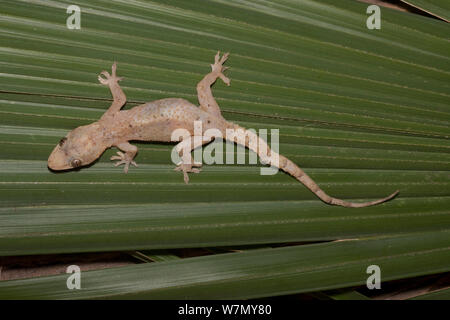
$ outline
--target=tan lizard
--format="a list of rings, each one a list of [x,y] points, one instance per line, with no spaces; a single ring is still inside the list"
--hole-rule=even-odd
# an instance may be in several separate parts
[[[116,63],[113,64],[111,74],[103,70],[98,77],[100,83],[109,86],[114,100],[109,108],[98,121],[88,125],[79,127],[71,131],[66,137],[62,138],[51,154],[48,160],[48,167],[53,170],[66,170],[88,165],[98,158],[107,148],[116,147],[121,150],[110,160],[118,160],[116,166],[123,164],[126,174],[130,164],[137,166],[133,160],[138,150],[136,146],[130,144],[129,141],[155,141],[168,142],[172,141],[172,133],[175,129],[182,128],[187,130],[191,136],[180,139],[177,146],[188,145],[188,153],[183,154],[183,148],[177,148],[183,160],[174,170],[183,171],[185,183],[189,182],[188,173],[198,173],[201,164],[193,162],[190,154],[194,147],[194,121],[201,121],[203,133],[208,129],[215,128],[221,132],[224,138],[232,142],[240,143],[251,150],[257,153],[263,163],[272,165],[286,172],[301,182],[323,201],[328,204],[349,207],[366,207],[387,201],[398,195],[398,190],[386,198],[364,203],[354,203],[330,197],[300,168],[294,163],[285,157],[276,153],[269,148],[264,140],[260,138],[253,132],[227,121],[222,117],[220,109],[211,92],[211,87],[219,77],[226,85],[230,85],[230,79],[225,76],[223,72],[226,68],[222,66],[228,57],[228,52],[221,57],[219,51],[215,57],[215,63],[211,65],[212,71],[208,74],[198,83],[197,88],[199,107],[183,99],[171,98],[154,101],[137,106],[129,110],[120,110],[126,102],[126,97],[118,83],[122,78],[116,76]],[[242,140],[235,136],[227,137],[226,133],[227,129],[241,130],[247,136]],[[213,138],[202,139],[201,145],[210,142]],[[248,142],[258,140],[259,148]],[[274,163],[273,156],[277,156],[278,161]]]

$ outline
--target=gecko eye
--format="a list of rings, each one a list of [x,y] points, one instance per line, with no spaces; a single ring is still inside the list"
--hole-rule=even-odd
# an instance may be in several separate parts
[[[70,163],[73,168],[75,168],[81,166],[81,160],[77,159],[75,159],[70,162],[72,163]]]
[[[63,144],[67,141],[67,137],[63,137],[59,142],[59,144],[58,142],[59,146],[63,146]]]

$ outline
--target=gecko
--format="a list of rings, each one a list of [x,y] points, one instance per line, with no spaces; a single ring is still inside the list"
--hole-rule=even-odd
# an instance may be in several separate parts
[[[126,97],[118,82],[124,78],[116,75],[117,65],[116,61],[112,66],[111,73],[103,71],[98,75],[98,79],[101,84],[109,86],[113,99],[112,104],[97,122],[74,129],[61,139],[48,158],[48,168],[55,171],[68,170],[89,165],[101,156],[106,149],[113,147],[121,150],[109,159],[116,161],[115,166],[124,165],[124,172],[127,173],[130,165],[138,167],[134,159],[139,149],[129,141],[177,142],[177,151],[183,159],[174,169],[183,173],[185,183],[189,182],[188,173],[199,173],[202,164],[192,161],[191,151],[196,147],[194,143],[194,122],[201,121],[203,133],[209,129],[217,129],[222,133],[225,140],[235,143],[239,143],[256,153],[263,164],[269,164],[287,173],[302,183],[320,199],[327,204],[348,207],[367,207],[385,202],[395,197],[399,192],[398,190],[387,197],[377,200],[360,203],[350,202],[329,196],[298,166],[294,162],[270,149],[266,142],[254,132],[228,121],[222,116],[220,108],[212,94],[211,87],[219,77],[226,85],[230,86],[230,80],[223,72],[228,68],[223,65],[229,56],[228,52],[221,56],[218,51],[211,66],[211,71],[196,85],[199,107],[182,98],[168,98],[146,103],[126,110],[121,110],[126,102]],[[180,127],[186,130],[190,134],[181,138],[177,141],[173,141],[172,132]],[[240,139],[235,135],[227,136],[227,129],[233,129],[246,135],[245,139]],[[200,145],[212,142],[212,137],[201,139]],[[254,139],[259,142],[257,147],[248,142]],[[278,156],[277,161],[273,161],[274,156]]]

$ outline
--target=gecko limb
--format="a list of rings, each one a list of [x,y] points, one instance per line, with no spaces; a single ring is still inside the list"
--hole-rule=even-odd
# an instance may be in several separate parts
[[[102,118],[110,116],[120,111],[120,110],[126,102],[126,97],[124,93],[118,83],[118,82],[124,78],[120,77],[117,77],[116,72],[117,67],[117,63],[115,61],[112,67],[111,74],[106,71],[102,71],[98,77],[99,82],[104,85],[108,85],[114,100],[109,108],[102,117]]]
[[[195,167],[201,167],[202,164],[198,163],[196,163],[186,164],[182,162],[173,169],[176,171],[183,171],[184,181],[187,185],[189,182],[189,178],[188,173],[200,173],[201,171],[201,169]]]
[[[177,166],[173,169],[176,171],[183,171],[184,181],[187,185],[189,182],[189,178],[188,173],[200,173],[201,169],[202,163],[196,162],[195,163],[191,155],[192,150],[202,145],[211,141],[211,138],[201,137],[188,137],[184,139],[184,140],[177,144],[176,149],[178,153],[181,158],[181,162],[177,164]]]
[[[135,161],[133,161],[134,158],[137,152],[137,147],[132,145],[127,142],[124,143],[118,144],[116,147],[123,151],[125,151],[125,153],[121,152],[117,152],[117,156],[113,156],[109,159],[112,160],[119,160],[115,164],[116,167],[120,165],[124,164],[124,172],[127,173],[129,168],[130,163],[136,167],[138,166]]]
[[[223,66],[229,55],[228,53],[223,54],[220,58],[220,52],[217,52],[214,64],[211,64],[212,71],[203,78],[197,85],[197,90],[198,98],[200,105],[200,109],[201,109],[215,116],[222,118],[220,108],[212,94],[211,85],[219,78],[226,84],[229,86],[231,80],[222,73],[228,68]]]

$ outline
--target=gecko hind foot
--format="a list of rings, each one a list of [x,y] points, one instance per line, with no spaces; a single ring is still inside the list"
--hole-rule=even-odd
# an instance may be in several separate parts
[[[127,173],[129,168],[130,163],[136,167],[138,167],[138,166],[135,161],[132,160],[130,156],[119,151],[118,153],[117,151],[118,156],[113,156],[109,159],[112,160],[119,160],[119,161],[115,163],[115,167],[120,166],[118,165],[124,164],[124,172]]]
[[[117,77],[116,72],[117,67],[117,63],[115,62],[114,62],[111,69],[111,75],[110,73],[106,71],[102,71],[98,77],[99,82],[104,85],[108,85],[111,84],[116,83],[119,81],[123,80],[123,77]],[[102,76],[103,74],[103,78]]]
[[[200,173],[202,164],[200,163],[195,163],[191,164],[182,164],[176,165],[178,166],[173,169],[176,171],[182,171],[184,176],[184,181],[187,185],[189,182],[189,178],[188,173]]]
[[[220,55],[220,51],[218,51],[215,57],[215,63],[211,65],[212,72],[218,73],[217,74],[217,75],[226,85],[230,86],[230,82],[231,80],[223,74],[224,71],[228,69],[228,67],[224,67],[223,65],[226,61],[228,59],[229,53],[224,53],[221,58]]]

